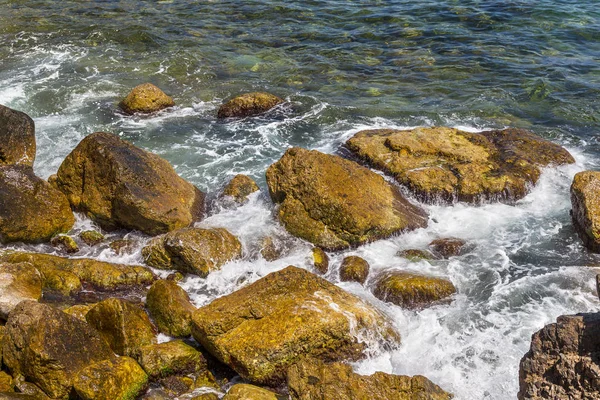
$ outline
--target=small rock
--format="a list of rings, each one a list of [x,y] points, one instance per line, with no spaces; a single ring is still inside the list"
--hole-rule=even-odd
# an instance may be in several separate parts
[[[42,281],[39,272],[30,264],[25,262],[13,264],[0,263],[0,318],[7,319],[10,312],[23,300],[29,300],[38,301],[42,295]]]
[[[80,239],[89,246],[94,246],[102,242],[105,238],[105,236],[101,233],[95,230],[88,230],[81,232],[79,235]]]
[[[282,400],[288,398],[285,396],[280,396],[273,392],[263,388],[248,384],[237,384],[231,387],[231,388],[223,398],[223,400]]]
[[[130,254],[134,252],[138,244],[138,242],[134,240],[124,239],[119,239],[111,242],[109,246],[117,255]]]
[[[271,94],[263,92],[253,92],[238,96],[221,105],[216,116],[220,119],[227,118],[241,118],[259,115],[268,111],[274,107],[284,102],[284,100]]]
[[[584,245],[593,252],[600,252],[600,172],[596,171],[584,171],[576,174],[574,178],[570,189],[572,209],[571,214],[573,225]]]
[[[455,287],[449,280],[397,271],[391,271],[383,274],[377,281],[373,292],[376,297],[383,301],[387,301],[402,307],[410,309],[416,309],[429,306],[450,296],[456,292]]]
[[[203,374],[210,375],[215,384],[214,378],[211,373],[207,370],[207,364],[203,354],[181,340],[175,340],[168,342],[144,346],[139,349],[137,360],[151,379],[162,378],[172,375]]]
[[[432,241],[429,245],[433,253],[439,257],[446,259],[451,257],[460,255],[466,243],[464,240],[456,238],[440,238]]]
[[[354,281],[359,283],[364,284],[368,276],[370,268],[368,262],[360,257],[356,256],[349,256],[344,258],[340,267],[340,281]]]
[[[115,360],[104,360],[91,365],[79,372],[73,382],[73,386],[78,396],[83,400],[134,400],[139,395],[146,386],[148,377],[144,371],[136,361],[128,357],[119,357]]]
[[[191,317],[196,308],[192,304],[187,293],[173,281],[167,280],[157,280],[151,287],[146,296],[146,306],[149,312],[157,326],[159,331],[170,336],[179,337],[189,337],[191,334]]]
[[[79,247],[75,241],[71,236],[65,235],[57,235],[51,239],[51,245],[61,252],[69,254],[77,253],[79,251]]]
[[[283,249],[280,242],[272,237],[273,236],[269,236],[262,239],[261,243],[260,254],[266,261],[270,262],[275,261],[281,258]]]
[[[119,104],[119,106],[126,114],[142,113],[146,114],[156,112],[175,105],[173,99],[167,95],[160,89],[154,85],[149,83],[145,83],[135,87]]]
[[[178,282],[179,282],[185,279],[185,275],[179,272],[175,272],[170,274],[169,274],[166,279],[171,281]]]
[[[423,260],[432,260],[436,257],[432,253],[426,250],[414,249],[408,249],[397,252],[397,256],[400,257],[405,258],[413,262],[417,262]]]
[[[0,165],[10,165],[19,164],[29,166],[33,166],[36,154],[35,124],[33,120],[25,113],[0,105]]]
[[[329,263],[329,258],[323,249],[318,247],[314,247],[312,251],[313,260],[313,264],[315,268],[319,273],[324,274],[328,273]]]
[[[248,196],[254,192],[259,191],[259,187],[252,179],[247,176],[242,174],[238,174],[226,185],[223,191],[222,195],[232,197],[236,202],[241,204],[248,201]]]
[[[13,392],[14,390],[14,383],[12,377],[5,372],[4,371],[0,371],[0,392]]]

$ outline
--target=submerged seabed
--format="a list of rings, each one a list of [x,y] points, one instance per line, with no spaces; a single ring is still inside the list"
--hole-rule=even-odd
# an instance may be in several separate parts
[[[183,177],[213,194],[232,176],[242,172],[255,178],[265,193],[264,170],[292,145],[333,153],[356,131],[367,128],[445,125],[474,130],[512,126],[529,129],[570,149],[577,165],[547,170],[531,194],[513,206],[496,204],[473,207],[463,204],[426,207],[431,216],[430,227],[335,255],[327,279],[370,301],[393,318],[404,340],[398,351],[384,352],[371,342],[372,357],[354,366],[358,372],[386,371],[401,374],[423,374],[462,400],[514,398],[518,389],[518,362],[529,346],[531,334],[561,314],[598,310],[593,280],[600,258],[585,251],[575,236],[569,217],[569,185],[575,172],[597,168],[600,161],[598,134],[600,130],[600,10],[592,0],[569,4],[557,1],[420,1],[356,2],[334,1],[194,1],[110,1],[102,2],[0,1],[0,103],[27,112],[36,122],[38,149],[35,172],[45,178],[56,171],[63,159],[84,136],[95,131],[110,131],[169,160]],[[257,195],[236,211],[216,205],[203,226],[225,226],[242,239],[247,259],[230,263],[204,280],[189,277],[183,285],[199,306],[289,264],[310,268],[308,244],[287,236],[273,219],[273,206],[265,195]],[[338,282],[337,268],[342,258],[351,253],[367,258],[374,271],[391,266],[449,277],[460,291],[453,303],[418,312],[408,311],[377,301],[362,285]],[[225,123],[215,121],[216,109],[223,99],[250,90],[267,90],[286,98],[291,106],[273,119],[262,118]],[[150,80],[172,95],[179,106],[151,117],[126,117],[115,110],[116,103],[132,86]],[[438,236],[457,236],[474,244],[469,254],[448,261],[411,263],[394,255],[399,249],[423,247]],[[270,233],[289,239],[291,250],[283,259],[269,263],[256,256],[256,238]],[[104,247],[87,254],[106,260],[134,263],[141,262],[140,252],[119,258]],[[92,226],[90,221],[80,217],[75,230]]]

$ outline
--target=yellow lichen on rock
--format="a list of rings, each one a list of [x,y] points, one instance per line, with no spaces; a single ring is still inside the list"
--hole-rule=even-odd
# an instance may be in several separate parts
[[[135,87],[129,93],[119,104],[122,110],[128,114],[141,113],[150,113],[158,111],[168,107],[174,106],[174,102],[172,98],[164,93],[163,91],[154,85],[149,83],[145,83]]]

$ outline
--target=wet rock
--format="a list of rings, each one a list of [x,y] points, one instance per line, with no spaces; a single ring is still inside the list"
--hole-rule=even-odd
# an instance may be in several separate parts
[[[260,254],[266,261],[270,262],[278,260],[282,256],[283,252],[283,246],[281,242],[271,236],[269,236],[262,239],[261,243]]]
[[[433,127],[408,130],[379,129],[358,132],[346,143],[348,148],[377,168],[389,173],[400,183],[406,186],[423,200],[434,203],[439,201],[450,202],[456,201],[475,202],[487,200],[513,201],[524,197],[532,184],[536,183],[544,166],[574,163],[573,157],[563,148],[524,130],[518,129],[495,130],[478,133],[472,133],[444,127]]]
[[[280,396],[273,392],[263,388],[252,385],[246,384],[237,384],[231,387],[231,388],[223,398],[223,400],[282,400],[287,399],[287,396]]]
[[[408,259],[412,262],[417,262],[423,260],[432,260],[436,257],[430,252],[426,250],[414,249],[407,249],[397,252],[397,256]]]
[[[23,300],[29,300],[38,301],[42,295],[42,281],[39,273],[30,263],[20,263],[12,264],[0,263],[0,319],[7,319],[10,312]]]
[[[141,307],[125,300],[115,298],[111,298],[100,302],[90,309],[86,315],[86,321],[97,330],[110,346],[114,352],[120,355],[134,357],[140,347],[156,343],[155,330],[147,314]]]
[[[381,176],[351,161],[336,156],[298,148],[290,148],[279,161],[269,167],[266,174],[270,195],[274,202],[281,204],[279,211],[279,219],[289,232],[326,250],[337,250],[387,237],[396,232],[415,229],[427,225],[426,213],[406,200],[395,187],[386,182]]]
[[[219,109],[217,115],[218,119],[229,118],[241,118],[259,115],[268,111],[274,107],[284,102],[284,100],[271,94],[263,92],[252,92],[235,97],[224,104]]]
[[[236,202],[241,204],[247,201],[249,195],[259,190],[258,185],[252,179],[247,176],[242,174],[238,174],[226,185],[223,191],[222,195],[232,197]]]
[[[283,381],[287,368],[302,357],[310,355],[320,358],[334,360],[356,360],[362,357],[365,344],[358,341],[353,332],[363,330],[380,337],[382,341],[391,344],[399,341],[399,336],[382,314],[361,300],[323,279],[305,270],[291,266],[275,272],[231,294],[217,299],[208,305],[197,310],[192,317],[192,336],[219,360],[232,368],[245,379],[258,384],[277,384]],[[351,322],[348,316],[354,316],[355,320]]]
[[[119,106],[126,114],[142,113],[146,114],[156,112],[175,105],[173,99],[167,95],[160,89],[154,85],[149,83],[145,83],[135,87],[129,93],[119,104]]]
[[[547,325],[532,336],[531,346],[520,362],[518,399],[522,400],[547,399],[584,399],[588,400],[600,398],[600,366],[597,361],[600,356],[600,313],[593,314],[582,314],[558,317],[557,322]]]
[[[210,392],[206,393],[203,393],[198,395],[191,398],[191,400],[219,400],[219,396],[215,393]]]
[[[31,301],[22,301],[11,313],[7,322],[3,346],[3,359],[5,364],[13,373],[22,375],[29,381],[37,385],[51,398],[63,398],[70,392],[73,380],[82,369],[94,363],[113,357],[113,353],[99,334],[86,323],[50,306]]]
[[[144,346],[140,348],[137,359],[141,366],[151,379],[162,378],[177,374],[181,375],[194,374],[196,375],[203,374],[210,379],[216,384],[216,382],[207,368],[207,364],[203,355],[193,347],[180,340],[177,340],[163,343]]]
[[[155,238],[141,251],[146,263],[153,267],[161,269],[175,269],[185,273],[192,273],[205,278],[212,271],[218,269],[227,262],[241,257],[242,251],[241,242],[224,228],[203,229],[199,228],[184,228]]]
[[[117,239],[119,240],[112,241],[109,245],[110,249],[118,255],[128,254],[132,254],[136,249],[138,242],[134,240],[124,239]]]
[[[288,369],[288,384],[291,400],[353,400],[358,399],[381,400],[414,400],[418,399],[439,400],[450,400],[453,396],[442,389],[423,376],[417,375],[412,377],[408,376],[393,375],[381,372],[377,372],[368,376],[360,375],[353,372],[351,366],[340,363],[332,363],[328,364],[312,359],[306,359]]]
[[[0,242],[4,243],[21,241],[33,243],[47,241],[57,233],[66,232],[73,226],[75,219],[68,202],[64,195],[45,181],[35,176],[31,167],[15,165],[16,166],[0,166]]]
[[[186,397],[194,395],[191,393],[194,392],[201,388],[203,392],[208,391],[213,392],[218,389],[214,384],[206,380],[204,375],[196,377],[189,375],[191,376],[172,375],[159,381],[167,395],[169,399],[185,395]]]
[[[390,302],[399,306],[410,309],[416,309],[426,307],[447,298],[456,292],[456,289],[450,281],[445,279],[397,271],[389,271],[381,275],[377,280],[373,292],[376,297],[383,301]]]
[[[152,286],[148,292],[146,298],[146,306],[150,314],[157,326],[160,332],[175,337],[187,337],[191,335],[191,317],[196,308],[192,304],[187,293],[173,281],[169,280],[158,280]]]
[[[328,272],[329,264],[329,259],[327,255],[324,250],[318,247],[314,247],[312,251],[313,261],[314,268],[321,274],[325,274]]]
[[[64,309],[62,311],[81,320],[87,323],[86,316],[90,309],[94,307],[96,305],[94,304],[77,304]]]
[[[63,253],[71,254],[79,252],[79,247],[75,241],[71,236],[65,235],[57,235],[51,239],[51,245],[59,251]]]
[[[356,256],[349,256],[344,258],[340,267],[340,281],[354,281],[359,283],[364,284],[368,276],[370,268],[368,262],[360,257]]]
[[[33,166],[36,154],[35,126],[33,120],[25,113],[0,105],[0,165],[12,165],[17,164],[29,166]]]
[[[165,160],[156,155],[136,147],[113,134],[99,132],[87,136],[65,159],[58,170],[56,183],[58,187],[67,197],[73,208],[86,214],[103,228],[110,230],[121,228],[138,230],[150,235],[156,235],[187,226],[203,217],[204,205],[204,194],[195,187],[178,176],[172,166]]]
[[[135,400],[147,384],[148,377],[144,371],[136,361],[128,357],[119,357],[114,360],[104,360],[91,365],[79,372],[73,383],[74,390],[82,400],[105,400],[109,399],[118,400]]]
[[[451,257],[460,255],[462,251],[466,244],[464,240],[457,238],[441,238],[432,241],[429,246],[435,256],[442,258],[447,259]]]
[[[5,372],[4,371],[0,371],[0,393],[3,392],[13,392],[14,390],[14,383],[12,377]]]
[[[571,214],[574,227],[586,247],[595,252],[600,252],[600,172],[596,171],[584,171],[575,175],[570,189],[572,209]]]
[[[79,236],[82,241],[89,246],[94,246],[104,241],[105,237],[103,234],[95,230],[87,230],[80,233]]]

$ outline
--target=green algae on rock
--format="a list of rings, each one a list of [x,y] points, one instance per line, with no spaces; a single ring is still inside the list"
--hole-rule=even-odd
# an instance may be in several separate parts
[[[376,297],[383,301],[387,301],[402,307],[410,309],[424,308],[447,298],[456,292],[456,288],[449,280],[393,270],[393,271],[384,272],[377,280],[373,292]]]
[[[196,308],[192,304],[187,293],[175,282],[171,280],[158,280],[150,288],[146,296],[146,306],[150,315],[151,316],[160,332],[175,337],[189,337],[191,334],[191,317]]]
[[[284,100],[274,95],[263,92],[251,92],[235,97],[224,104],[219,109],[217,115],[218,119],[231,118],[241,118],[255,116],[266,112],[278,105],[284,102]]]
[[[576,174],[574,178],[570,189],[572,209],[571,214],[573,224],[579,236],[586,247],[595,252],[600,252],[600,172],[596,171],[584,171]]]
[[[61,252],[69,254],[77,253],[79,251],[79,247],[75,241],[72,237],[68,235],[61,234],[53,237],[50,241],[51,245]]]
[[[35,126],[34,121],[25,113],[0,105],[0,165],[14,165],[16,164],[29,166],[33,166],[36,154],[36,149]]]
[[[344,258],[340,267],[340,281],[354,281],[359,283],[364,284],[368,276],[370,269],[368,262],[362,258],[357,256],[349,256]]]
[[[23,300],[29,300],[38,301],[42,295],[42,280],[39,272],[29,263],[23,262],[14,264],[0,263],[0,319],[7,319],[10,312]]]
[[[248,196],[253,193],[260,190],[256,182],[247,176],[242,174],[238,174],[226,185],[221,195],[232,197],[236,202],[241,204],[248,201]]]
[[[287,368],[302,358],[309,355],[330,360],[356,360],[362,358],[365,345],[356,337],[363,333],[377,337],[390,346],[399,342],[399,336],[385,316],[365,302],[323,279],[303,269],[291,266],[273,273],[229,295],[218,298],[208,305],[198,309],[192,316],[192,336],[219,360],[232,368],[245,379],[258,384],[279,384],[284,380]]]
[[[94,246],[102,242],[105,238],[105,236],[101,233],[95,230],[87,230],[80,233],[79,236],[82,241],[89,246]]]
[[[117,357],[119,358],[105,360],[92,364],[79,372],[73,382],[73,387],[78,396],[83,400],[135,400],[146,386],[148,381],[148,376],[136,361],[128,357]]]
[[[145,83],[139,85],[132,89],[126,97],[119,103],[119,107],[127,114],[142,113],[146,114],[156,112],[166,108],[174,106],[175,104],[172,98],[164,93],[163,91],[154,85],[149,83]]]
[[[389,173],[400,183],[406,186],[423,200],[429,202],[451,202],[455,201],[478,202],[484,200],[514,201],[524,197],[532,184],[537,183],[542,167],[574,163],[573,157],[563,148],[524,130],[514,128],[473,133],[445,127],[422,127],[409,130],[381,129],[360,131],[346,142],[348,148],[375,167]]]
[[[312,250],[313,266],[319,273],[324,274],[328,273],[329,265],[329,258],[323,249],[315,246]]]
[[[207,363],[202,353],[181,340],[176,340],[158,344],[147,345],[140,348],[136,358],[144,370],[149,376],[152,379],[160,378],[176,374],[201,374],[212,375],[207,369]]]
[[[67,197],[73,208],[84,213],[103,228],[110,230],[120,228],[135,229],[150,235],[160,234],[187,226],[203,217],[204,207],[204,194],[194,186],[181,178],[167,161],[156,155],[136,147],[113,134],[101,132],[86,136],[64,160],[57,173],[56,185]]]
[[[272,200],[280,205],[279,219],[290,233],[327,250],[338,250],[388,237],[397,232],[416,229],[427,225],[427,215],[423,210],[407,201],[394,186],[385,181],[381,176],[356,163],[337,156],[298,148],[290,148],[279,161],[269,167],[266,174],[267,182]]]

